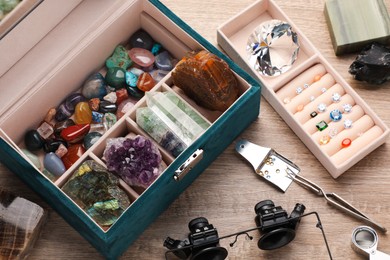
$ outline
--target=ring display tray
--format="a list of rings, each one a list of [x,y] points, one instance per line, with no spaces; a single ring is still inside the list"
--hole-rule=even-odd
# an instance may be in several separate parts
[[[0,131],[0,157],[2,162],[48,202],[62,217],[107,258],[116,259],[168,205],[205,170],[210,163],[259,115],[260,87],[258,83],[188,26],[157,0],[113,1],[84,0],[64,19],[20,60],[0,78],[0,87],[5,94],[0,97],[1,104]],[[178,156],[172,156],[164,147],[153,141],[161,153],[166,167],[162,174],[147,188],[134,187],[119,179],[119,187],[125,192],[131,204],[110,227],[101,226],[62,190],[71,177],[73,173],[84,163],[91,160],[102,166],[106,166],[103,154],[107,141],[111,138],[124,137],[130,134],[150,137],[137,123],[137,109],[147,107],[147,94],[142,98],[122,117],[62,175],[51,180],[27,158],[23,151],[25,131],[38,128],[50,108],[56,107],[71,93],[78,92],[88,76],[95,72],[105,73],[104,65],[105,61],[119,44],[126,46],[130,36],[141,28],[147,32],[175,58],[179,60],[191,51],[207,50],[226,60],[238,83],[239,98],[228,108],[216,114],[197,105],[191,98],[186,96],[174,85],[171,71],[150,90],[150,94],[166,93],[193,108],[198,116],[208,123],[209,127],[191,143]],[[42,162],[44,153],[37,153]]]
[[[261,0],[254,3],[218,28],[218,43],[232,59],[263,85],[262,94],[303,142],[317,158],[335,179],[371,152],[384,143],[389,133],[389,129],[364,101],[324,58],[321,54],[309,41],[278,6],[271,0]],[[297,58],[290,69],[278,76],[264,76],[250,66],[248,61],[247,44],[249,35],[261,24],[272,19],[284,21],[290,24],[297,35],[300,46]]]

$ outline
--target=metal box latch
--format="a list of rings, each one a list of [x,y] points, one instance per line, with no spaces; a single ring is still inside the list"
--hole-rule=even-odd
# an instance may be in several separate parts
[[[179,181],[184,178],[185,175],[200,161],[203,157],[203,150],[201,149],[197,149],[192,155],[192,156],[187,159],[175,172],[173,177],[175,181]]]

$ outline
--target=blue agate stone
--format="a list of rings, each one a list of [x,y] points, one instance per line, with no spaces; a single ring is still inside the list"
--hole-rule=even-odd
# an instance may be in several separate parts
[[[173,69],[173,66],[170,55],[169,54],[167,51],[163,51],[155,57],[155,64],[159,70],[169,71]]]
[[[137,86],[138,76],[129,71],[127,71],[126,74],[126,84],[132,87],[136,87]]]
[[[102,123],[104,114],[94,111],[92,111],[92,121],[96,123]]]
[[[149,50],[151,50],[154,42],[152,38],[148,33],[141,29],[140,29],[131,36],[129,40],[129,44],[130,44],[132,48],[141,48]]]
[[[29,151],[34,151],[38,150],[42,148],[44,144],[44,139],[39,135],[38,131],[34,130],[30,130],[25,134],[24,141],[26,146]]]
[[[81,93],[84,97],[88,99],[97,98],[102,98],[107,94],[106,85],[104,78],[100,73],[95,73],[91,75],[90,75],[86,81],[84,82]]]
[[[49,153],[47,153],[44,158],[44,165],[45,169],[51,173],[56,176],[61,176],[66,170],[66,169],[62,161],[55,153],[51,152]]]
[[[85,149],[88,149],[94,145],[99,139],[102,135],[101,133],[97,132],[89,132],[84,138],[83,142]]]

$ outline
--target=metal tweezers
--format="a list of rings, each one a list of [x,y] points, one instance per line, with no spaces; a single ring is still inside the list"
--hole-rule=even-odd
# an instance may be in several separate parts
[[[371,219],[357,209],[348,202],[336,194],[334,193],[325,193],[321,187],[305,178],[300,175],[296,174],[289,168],[287,167],[286,172],[290,178],[296,182],[304,187],[309,189],[313,191],[318,195],[324,197],[328,203],[341,210],[365,222],[374,226],[384,233],[388,230],[382,226]]]

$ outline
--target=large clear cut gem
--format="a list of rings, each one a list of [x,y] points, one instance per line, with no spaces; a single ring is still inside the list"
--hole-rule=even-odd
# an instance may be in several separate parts
[[[261,73],[261,74],[269,76],[277,76],[287,71],[296,60],[299,50],[299,46],[297,34],[292,29],[290,24],[279,20],[271,20],[260,24],[249,37],[246,49],[247,49],[249,63],[253,68]]]

